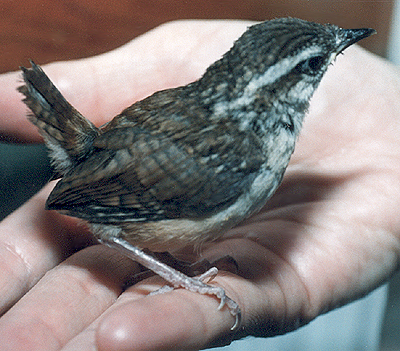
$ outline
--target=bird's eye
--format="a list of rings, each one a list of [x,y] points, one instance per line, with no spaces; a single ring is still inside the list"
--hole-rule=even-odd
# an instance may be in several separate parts
[[[315,56],[300,62],[295,68],[294,70],[298,73],[302,73],[310,75],[317,74],[322,67],[324,63],[324,57],[322,56]]]

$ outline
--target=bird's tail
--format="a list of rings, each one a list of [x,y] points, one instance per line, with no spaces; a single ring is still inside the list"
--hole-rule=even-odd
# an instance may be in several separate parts
[[[37,126],[47,145],[50,148],[52,161],[59,173],[63,174],[70,169],[73,164],[86,156],[90,149],[93,140],[99,133],[99,129],[97,128],[70,105],[40,67],[31,61],[32,68],[21,67],[25,84],[18,88],[19,92],[25,95],[24,103],[29,107],[33,114],[29,116],[30,121]]]

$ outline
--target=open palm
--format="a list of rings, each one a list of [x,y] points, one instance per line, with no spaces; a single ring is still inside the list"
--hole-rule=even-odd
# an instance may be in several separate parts
[[[1,299],[0,338],[4,349],[29,350],[94,350],[133,350],[199,349],[217,341],[221,343],[249,334],[269,336],[298,328],[322,313],[362,296],[381,284],[397,269],[400,246],[400,84],[398,71],[382,60],[356,47],[347,50],[328,71],[314,97],[293,157],[281,187],[263,210],[226,234],[223,240],[205,245],[197,257],[212,261],[226,255],[232,256],[239,266],[235,273],[221,271],[212,282],[225,288],[227,294],[241,305],[244,327],[234,334],[229,334],[233,319],[227,310],[217,311],[218,300],[179,289],[165,294],[147,296],[149,292],[164,284],[159,277],[150,277],[124,290],[139,266],[104,246],[98,245],[85,227],[74,219],[43,210],[45,199],[54,184],[48,186],[0,224],[0,287]],[[45,66],[45,70],[73,106],[99,126],[133,102],[159,89],[185,84],[199,77],[206,67],[223,53],[250,23],[233,21],[184,21],[164,25],[117,50],[94,58]],[[0,125],[3,136],[22,141],[40,140],[37,132],[26,119],[26,111],[16,90],[19,74],[11,73],[0,77],[1,111]]]

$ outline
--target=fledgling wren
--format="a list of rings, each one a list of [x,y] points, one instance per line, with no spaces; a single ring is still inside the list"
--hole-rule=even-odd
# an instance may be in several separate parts
[[[216,270],[212,269],[199,278],[191,278],[171,268],[140,249],[145,248],[155,251],[168,251],[217,239],[227,230],[261,208],[272,195],[280,183],[293,151],[311,97],[328,67],[340,52],[352,44],[376,32],[372,29],[342,29],[333,25],[324,25],[291,18],[280,18],[251,26],[222,58],[210,66],[199,80],[182,87],[160,91],[130,106],[104,126],[97,128],[66,101],[39,66],[32,63],[32,69],[22,68],[25,84],[18,89],[25,97],[24,101],[33,113],[29,118],[38,128],[51,152],[51,158],[61,179],[54,188],[47,201],[47,208],[87,221],[99,241],[122,252],[164,278],[174,287],[183,287],[194,292],[216,295],[221,301],[220,309],[226,304],[236,319],[235,328],[240,324],[240,310],[238,305],[225,295],[224,289],[202,282],[216,274]]]

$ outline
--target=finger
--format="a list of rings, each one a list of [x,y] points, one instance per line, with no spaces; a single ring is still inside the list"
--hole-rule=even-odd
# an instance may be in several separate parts
[[[137,266],[133,261],[124,258],[115,252],[100,245],[95,245],[80,251],[49,272],[8,312],[0,320],[0,338],[5,349],[28,350],[58,350],[76,335],[89,325],[107,308],[112,305],[122,290],[123,286]]]
[[[153,277],[125,291],[119,296],[117,301],[113,304],[98,318],[85,329],[68,342],[62,349],[62,351],[89,350],[97,349],[97,342],[96,338],[97,334],[97,330],[105,315],[109,313],[119,306],[124,305],[126,302],[141,299],[146,296],[152,291],[159,289],[162,283],[159,278],[155,278]],[[128,285],[132,278],[128,276]],[[121,279],[120,285],[125,285]]]
[[[103,124],[134,102],[158,90],[188,83],[200,77],[208,65],[220,57],[231,46],[233,42],[246,28],[250,22],[234,21],[178,21],[160,27],[111,52],[96,57],[75,61],[56,63],[44,66],[45,71],[71,104],[97,125]],[[16,90],[17,85],[21,85],[21,77],[18,71],[0,76],[0,110],[2,114],[0,121],[0,136],[28,141],[40,141],[39,134],[26,118],[27,110],[21,101],[22,97]]]
[[[185,345],[182,349],[191,348],[196,344],[203,345],[208,339],[202,336],[198,341],[196,331],[202,330],[200,335],[204,336],[203,327],[214,328],[214,332],[221,327],[220,317],[226,318],[228,324],[233,322],[234,320],[227,311],[222,312],[217,310],[218,302],[209,297],[191,293],[183,290],[176,290],[170,293],[148,296],[149,292],[159,289],[164,282],[157,277],[153,277],[129,289],[120,296],[115,304],[110,307],[107,311],[67,344],[62,350],[66,351],[79,350],[126,350],[148,350],[161,349],[165,350],[176,349],[181,345]],[[202,315],[202,308],[210,307],[210,311],[200,323],[196,320],[190,318],[195,315],[201,319]],[[185,322],[184,326],[189,327],[187,331],[183,331],[181,323],[175,323],[178,319]],[[217,317],[212,325],[208,320],[212,320],[214,313]],[[202,305],[201,309],[196,308],[198,304]],[[205,304],[200,302],[205,297]],[[180,343],[181,338],[185,341]],[[200,301],[196,302],[198,297]]]
[[[217,336],[228,334],[235,320],[227,309],[218,310],[219,301],[211,296],[196,294],[182,289],[178,289],[171,292],[149,296],[141,299],[132,299],[126,298],[122,299],[110,309],[100,321],[97,331],[97,345],[99,350],[160,350],[183,349],[199,349],[213,341]],[[237,298],[229,288],[230,285],[234,285],[237,278],[231,275],[221,273],[213,284],[225,287],[227,293],[233,298]],[[137,285],[134,290],[141,288],[141,283]]]
[[[183,349],[200,349],[211,345],[220,346],[228,343],[234,339],[250,334],[269,336],[285,331],[289,331],[299,326],[298,317],[307,303],[307,294],[292,267],[274,253],[247,239],[231,239],[215,245],[206,254],[207,258],[222,256],[228,254],[234,258],[240,268],[239,276],[220,271],[211,283],[224,288],[228,296],[238,303],[242,311],[242,328],[232,334],[231,329],[235,320],[227,309],[217,310],[219,301],[212,296],[196,294],[182,289],[178,289],[168,293],[131,300],[127,298],[119,300],[101,319],[97,331],[97,344],[99,350],[160,350]],[[140,289],[142,283],[135,286],[132,290]]]
[[[0,310],[2,314],[35,284],[46,272],[83,245],[87,245],[91,238],[82,225],[79,229],[74,220],[51,211],[44,211],[45,201],[53,185],[50,184],[20,208],[3,220],[0,224],[0,289],[1,299]]]

